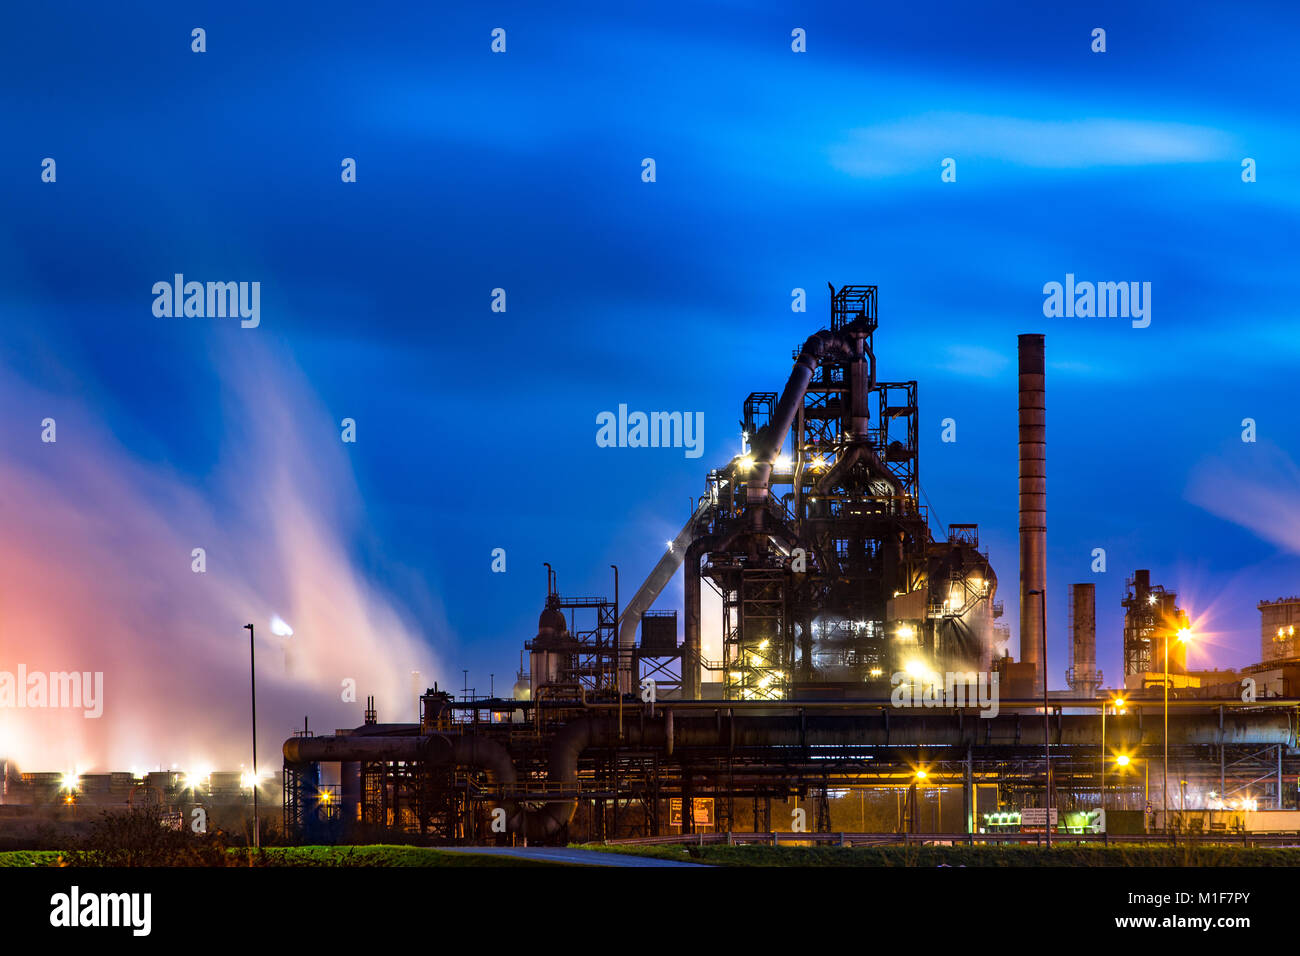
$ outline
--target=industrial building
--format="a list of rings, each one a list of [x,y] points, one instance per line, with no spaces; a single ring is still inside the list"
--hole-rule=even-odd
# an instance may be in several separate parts
[[[857,829],[976,832],[1046,803],[1063,812],[1127,811],[1148,827],[1165,806],[1252,807],[1292,808],[1299,765],[1295,693],[1246,699],[1226,675],[1189,674],[1178,636],[1187,623],[1176,596],[1137,571],[1125,599],[1123,691],[1104,693],[1096,656],[1095,589],[1075,584],[1070,597],[1069,692],[1045,694],[1047,463],[1045,336],[1026,334],[1019,339],[1020,661],[1007,655],[998,580],[973,523],[935,528],[920,493],[918,382],[881,377],[873,341],[878,322],[875,286],[832,287],[829,323],[793,351],[794,365],[780,391],[752,391],[741,403],[745,447],[707,472],[691,515],[645,580],[621,606],[616,568],[610,596],[563,595],[550,565],[537,630],[524,644],[528,663],[511,698],[458,699],[435,686],[422,696],[418,724],[382,723],[372,702],[362,726],[319,737],[302,732],[284,743],[285,826],[307,839],[325,838],[357,824],[405,830],[444,842],[563,841],[715,831]],[[1264,660],[1295,661],[1290,633],[1300,602],[1267,605]],[[703,653],[703,588],[720,595],[720,657]],[[676,572],[684,573],[684,608],[655,608]],[[998,693],[996,714],[976,701],[974,679],[983,674]],[[919,690],[899,707],[900,680]]]

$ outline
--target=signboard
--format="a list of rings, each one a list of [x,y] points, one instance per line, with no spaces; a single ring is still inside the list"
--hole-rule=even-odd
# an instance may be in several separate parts
[[[1022,827],[1045,827],[1047,819],[1047,810],[1043,808],[1022,808],[1020,812],[1020,823]],[[1058,823],[1058,809],[1053,807],[1050,812],[1050,824],[1055,827]]]
[[[696,797],[693,801],[693,810],[694,824],[698,827],[714,827],[714,798]],[[669,826],[682,826],[682,798],[670,798],[669,805]]]

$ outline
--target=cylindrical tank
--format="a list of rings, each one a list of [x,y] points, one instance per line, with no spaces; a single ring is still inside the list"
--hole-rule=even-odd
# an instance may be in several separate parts
[[[544,686],[561,682],[565,674],[572,666],[572,650],[565,617],[558,605],[558,595],[549,595],[547,604],[539,618],[538,633],[531,646],[530,657],[530,676],[529,699],[537,699],[540,689]]]

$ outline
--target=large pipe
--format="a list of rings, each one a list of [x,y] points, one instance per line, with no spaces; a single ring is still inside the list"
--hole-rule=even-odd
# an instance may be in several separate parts
[[[1020,545],[1020,659],[1035,666],[1034,687],[1035,695],[1042,694],[1045,684],[1045,673],[1039,650],[1043,640],[1046,569],[1046,448],[1044,336],[1040,334],[1020,334],[1019,339],[1019,515]]]
[[[818,362],[828,353],[840,353],[847,359],[862,358],[855,354],[854,344],[849,337],[827,330],[820,330],[807,339],[794,365],[768,426],[755,436],[751,447],[755,464],[753,473],[746,482],[746,504],[761,504],[767,501],[771,471],[794,421]]]
[[[666,756],[696,748],[729,753],[781,749],[806,755],[813,751],[871,747],[1038,748],[1044,745],[1045,727],[1035,719],[1006,714],[989,719],[948,715],[910,715],[884,711],[873,714],[804,714],[787,716],[679,715],[620,724],[615,716],[591,716],[568,722],[553,738],[548,765],[548,785],[567,791],[577,791],[580,759],[590,747],[616,747],[657,750]],[[378,739],[356,736],[288,739],[283,747],[286,759],[293,763],[322,760],[416,759],[418,754],[436,764],[447,763],[483,769],[498,787],[510,788],[518,779],[509,751],[494,739],[473,735],[453,737],[436,736],[383,739],[384,744],[403,743],[402,758],[379,757]],[[1173,746],[1268,745],[1297,746],[1297,718],[1294,709],[1222,714],[1171,714],[1167,738]],[[550,800],[534,810],[507,796],[501,800],[510,829],[534,839],[550,838],[571,820],[578,804],[575,796]],[[1161,723],[1130,714],[1111,718],[1107,732],[1109,744],[1119,750],[1158,749],[1163,741]],[[1061,715],[1050,721],[1050,742],[1055,746],[1098,747],[1100,723],[1091,715]],[[790,755],[774,754],[774,759],[788,760]]]
[[[628,602],[619,617],[618,637],[620,669],[619,690],[624,694],[634,692],[634,676],[631,672],[637,630],[643,616],[666,587],[682,564],[689,548],[699,535],[703,517],[712,504],[706,496],[699,504],[640,587]]]
[[[297,737],[286,740],[283,746],[284,759],[289,763],[344,762],[359,761],[392,761],[437,760],[449,751],[446,737],[345,735],[339,736]]]

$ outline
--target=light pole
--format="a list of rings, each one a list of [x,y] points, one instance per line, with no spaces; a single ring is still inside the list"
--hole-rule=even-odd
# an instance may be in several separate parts
[[[1101,751],[1100,758],[1101,788],[1100,805],[1104,816],[1105,806],[1105,786],[1106,764],[1105,729],[1106,725],[1107,707],[1112,704],[1116,707],[1117,715],[1122,715],[1126,703],[1122,697],[1111,698],[1108,702],[1103,703],[1101,718]]]
[[[1041,634],[1040,661],[1043,677],[1043,697],[1045,744],[1045,766],[1046,770],[1045,781],[1045,812],[1046,848],[1050,850],[1052,829],[1051,822],[1052,796],[1050,733],[1050,718],[1048,698],[1045,597],[1045,588],[1041,590],[1031,589],[1026,593],[1040,596]]]
[[[250,632],[250,678],[252,721],[252,782],[253,804],[253,843],[255,848],[260,850],[260,827],[258,811],[258,777],[256,751],[256,702],[254,625],[250,623],[244,626]]]
[[[1164,724],[1163,732],[1164,746],[1162,784],[1163,813],[1162,822],[1163,829],[1167,832],[1169,827],[1168,820],[1169,805],[1167,788],[1168,778],[1168,706],[1170,677],[1169,672],[1169,634],[1166,630],[1164,641]],[[1190,628],[1182,628],[1176,632],[1176,639],[1181,643],[1185,643],[1190,639],[1191,633]]]

